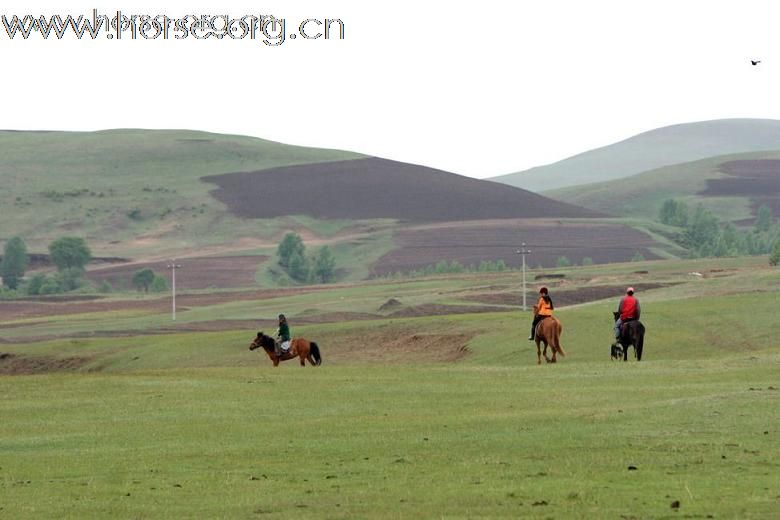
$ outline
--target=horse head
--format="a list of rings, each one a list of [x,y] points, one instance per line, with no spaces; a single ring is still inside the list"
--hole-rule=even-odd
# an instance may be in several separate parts
[[[254,350],[258,348],[263,348],[268,349],[268,340],[271,340],[271,348],[273,348],[273,338],[270,337],[263,334],[263,332],[258,332],[256,337],[250,345],[248,350]]]

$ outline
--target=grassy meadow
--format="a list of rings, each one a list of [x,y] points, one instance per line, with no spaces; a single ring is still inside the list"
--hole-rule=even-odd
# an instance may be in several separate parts
[[[82,359],[76,369],[0,377],[0,518],[775,518],[780,500],[780,429],[780,323],[776,318],[780,295],[780,271],[766,267],[766,259],[662,261],[564,269],[565,281],[550,283],[552,295],[604,285],[637,285],[648,331],[642,363],[610,361],[611,314],[619,296],[560,308],[556,313],[564,325],[562,340],[568,356],[555,365],[536,365],[536,349],[526,340],[531,313],[519,310],[519,273],[446,276],[415,280],[365,282],[279,294],[262,300],[238,300],[182,310],[176,319],[188,327],[217,320],[256,320],[256,327],[205,332],[164,330],[171,317],[163,311],[114,310],[0,322],[0,352],[22,359]],[[290,315],[293,333],[319,342],[324,360],[322,367],[302,369],[292,361],[274,369],[264,354],[246,350],[256,328],[267,328],[278,311]],[[448,314],[396,317],[377,310],[392,296],[410,308],[447,304]],[[467,312],[475,294],[515,293],[517,301],[493,306],[492,312]],[[660,286],[643,292],[642,283]]]

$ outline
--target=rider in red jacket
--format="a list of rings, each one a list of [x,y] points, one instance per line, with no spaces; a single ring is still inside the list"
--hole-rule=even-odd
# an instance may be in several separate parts
[[[620,330],[622,324],[628,321],[640,319],[641,309],[638,299],[634,295],[634,287],[628,287],[626,291],[626,295],[620,300],[617,312],[619,313],[619,318],[616,320],[614,329],[616,340],[620,340]]]

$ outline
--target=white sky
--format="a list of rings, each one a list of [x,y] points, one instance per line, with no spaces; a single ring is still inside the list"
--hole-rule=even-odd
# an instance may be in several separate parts
[[[93,7],[112,16],[117,12],[178,17],[187,14],[269,14],[286,19],[289,34],[306,18],[341,18],[347,27],[345,40],[289,40],[275,48],[251,40],[184,40],[75,39],[9,39],[0,27],[2,113],[0,129],[96,130],[110,128],[181,128],[250,135],[292,144],[344,149],[438,168],[479,178],[505,174],[554,161],[658,127],[683,122],[734,117],[780,118],[780,1],[642,0],[433,1],[307,0],[253,2],[220,1],[112,2],[101,0],[34,4],[3,1],[0,14],[91,15]],[[759,66],[750,66],[750,58],[763,60]]]

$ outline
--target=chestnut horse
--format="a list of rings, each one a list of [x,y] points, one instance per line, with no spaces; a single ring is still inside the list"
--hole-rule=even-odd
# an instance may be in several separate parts
[[[541,364],[542,354],[548,363],[557,363],[557,353],[562,356],[566,355],[560,343],[560,336],[562,332],[562,326],[559,320],[552,316],[541,321],[537,324],[535,332],[535,341],[537,349],[537,363]],[[547,357],[547,352],[548,344],[552,351],[552,358]],[[534,316],[538,311],[537,306],[534,304]],[[542,341],[544,344],[544,350],[539,346]]]
[[[276,354],[274,338],[266,335],[262,332],[258,332],[256,337],[248,349],[252,350],[263,348],[273,363],[274,367],[278,366],[280,362],[299,357],[301,366],[305,366],[305,361],[308,360],[311,365],[318,366],[323,362],[320,353],[317,343],[301,338],[292,338],[289,350],[280,356]]]

